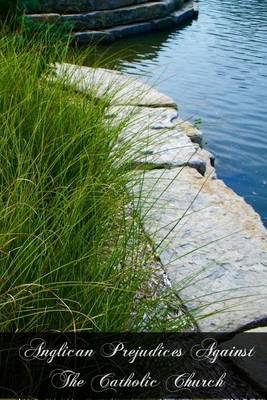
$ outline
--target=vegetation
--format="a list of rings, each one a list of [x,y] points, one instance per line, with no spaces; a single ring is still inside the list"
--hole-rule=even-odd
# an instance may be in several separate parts
[[[165,296],[159,312],[159,299],[146,301],[146,296],[140,296],[141,287],[145,293],[152,270],[144,267],[151,261],[151,255],[139,221],[138,205],[134,205],[130,189],[135,177],[129,157],[133,157],[133,147],[137,157],[139,152],[138,143],[117,143],[127,120],[115,125],[107,124],[105,114],[110,102],[108,96],[100,101],[92,96],[77,94],[74,87],[63,88],[62,82],[53,83],[45,78],[53,73],[51,64],[70,56],[68,48],[58,45],[48,46],[49,36],[34,38],[30,41],[21,36],[8,34],[1,37],[0,42],[0,234],[0,314],[0,331],[90,330],[99,331],[119,331],[145,329],[162,330],[167,329],[166,315],[169,299]]]

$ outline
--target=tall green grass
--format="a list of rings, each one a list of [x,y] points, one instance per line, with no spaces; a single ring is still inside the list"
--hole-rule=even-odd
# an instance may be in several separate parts
[[[145,316],[154,305],[137,300],[137,293],[148,281],[150,272],[144,266],[148,257],[143,234],[139,224],[137,210],[129,206],[133,203],[127,187],[134,177],[127,161],[128,147],[116,145],[126,122],[114,126],[108,125],[104,115],[111,99],[96,100],[93,96],[77,94],[74,87],[63,88],[60,81],[53,84],[45,79],[45,75],[52,73],[50,65],[54,62],[63,60],[67,52],[66,48],[56,45],[49,47],[46,41],[35,40],[27,41],[20,37],[3,34],[0,40],[0,282],[0,331],[92,330],[97,331],[112,331],[135,330],[140,326],[144,327]]]

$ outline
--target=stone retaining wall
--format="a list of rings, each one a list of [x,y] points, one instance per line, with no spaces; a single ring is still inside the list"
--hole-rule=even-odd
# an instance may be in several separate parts
[[[71,0],[61,0],[55,1],[49,0],[45,0],[34,8],[28,9],[26,17],[33,23],[45,23],[61,24],[68,23],[72,28],[72,33],[75,38],[77,43],[88,43],[101,40],[110,41],[132,34],[144,33],[149,31],[162,29],[180,24],[197,16],[198,11],[195,3],[182,0],[113,0],[109,1],[99,0],[92,1],[88,0],[75,1]]]

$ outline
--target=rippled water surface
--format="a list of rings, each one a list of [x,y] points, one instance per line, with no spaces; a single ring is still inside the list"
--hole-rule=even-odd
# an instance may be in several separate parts
[[[106,51],[104,57],[125,48],[129,49],[118,57],[120,69],[131,74],[144,75],[158,87],[177,101],[182,118],[192,118],[201,117],[206,147],[216,156],[218,176],[237,192],[246,198],[247,202],[253,205],[267,226],[267,0],[201,0],[199,4],[200,13],[198,20],[178,30],[149,34],[117,42]]]

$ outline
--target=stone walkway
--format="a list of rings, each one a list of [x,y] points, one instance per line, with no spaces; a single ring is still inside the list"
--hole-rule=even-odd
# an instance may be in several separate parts
[[[100,69],[82,68],[65,64],[56,66],[57,76],[65,75],[68,81],[77,84],[79,90],[91,92],[100,97],[107,93],[112,97],[112,105],[106,118],[114,124],[127,116],[131,117],[132,121],[124,133],[124,141],[134,136],[136,140],[142,140],[144,151],[137,162],[145,168],[140,173],[140,181],[135,186],[136,197],[141,196],[142,202],[142,216],[145,229],[152,239],[172,285],[195,317],[202,331],[234,331],[257,320],[267,318],[267,235],[259,216],[245,201],[216,177],[213,156],[200,147],[201,133],[188,123],[179,120],[174,101],[132,77],[128,77],[116,72]]]

